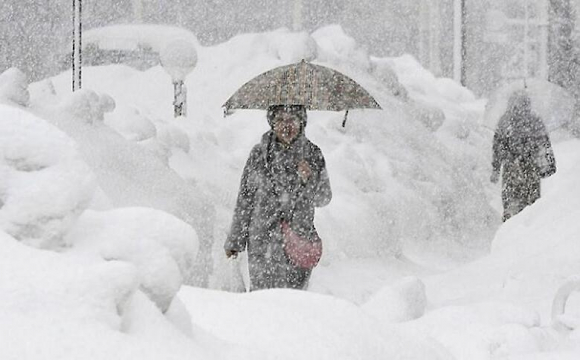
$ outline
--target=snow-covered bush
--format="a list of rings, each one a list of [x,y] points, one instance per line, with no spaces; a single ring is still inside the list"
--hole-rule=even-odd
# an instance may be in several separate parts
[[[26,75],[17,68],[11,68],[0,74],[0,102],[10,102],[25,107],[29,105],[30,95],[28,91],[28,81]]]
[[[103,212],[85,211],[68,234],[66,239],[72,246],[74,251],[96,253],[106,260],[126,261],[136,266],[140,289],[164,312],[168,309],[184,278],[188,278],[198,250],[198,240],[195,231],[188,225],[171,215],[157,210],[142,208],[121,208]]]
[[[63,133],[45,121],[27,112],[10,106],[0,105],[0,228],[27,244],[44,248],[54,248],[62,245],[62,237],[80,214],[88,205],[92,197],[94,189],[94,179],[91,171],[78,155],[76,144]]]

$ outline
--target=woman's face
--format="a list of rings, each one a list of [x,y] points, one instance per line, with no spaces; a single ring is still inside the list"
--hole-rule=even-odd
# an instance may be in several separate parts
[[[274,117],[274,125],[273,129],[276,136],[278,140],[287,145],[289,144],[299,135],[301,126],[299,116],[296,114],[285,112],[278,112]]]

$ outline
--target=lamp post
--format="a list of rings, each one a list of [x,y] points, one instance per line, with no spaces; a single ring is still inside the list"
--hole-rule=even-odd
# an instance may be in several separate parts
[[[81,88],[82,84],[81,82],[82,76],[82,0],[72,0],[73,24],[72,60],[72,90],[73,92]]]
[[[167,73],[171,76],[174,88],[174,117],[186,116],[187,112],[187,90],[184,82],[186,77],[194,68],[197,62],[197,53],[192,43],[185,40],[177,40],[172,42],[163,49],[160,54],[161,64]]]
[[[466,85],[466,7],[465,0],[454,0],[454,79],[459,82],[464,86]]]

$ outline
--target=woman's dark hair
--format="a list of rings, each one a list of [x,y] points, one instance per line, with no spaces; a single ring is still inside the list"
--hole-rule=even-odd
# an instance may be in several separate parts
[[[272,129],[274,126],[274,122],[276,114],[283,112],[294,114],[298,115],[303,129],[306,125],[307,117],[306,110],[305,106],[301,105],[270,105],[267,111],[267,119],[270,126]]]
[[[522,90],[517,90],[509,97],[507,111],[511,113],[528,113],[531,109],[531,101],[530,97],[527,92],[528,91]]]

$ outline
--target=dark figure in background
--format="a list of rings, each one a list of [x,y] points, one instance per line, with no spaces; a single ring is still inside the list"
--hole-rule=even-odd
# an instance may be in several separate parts
[[[305,108],[299,105],[283,106],[270,106],[267,116],[271,129],[263,135],[260,143],[253,147],[244,169],[230,232],[225,244],[226,257],[235,256],[247,248],[248,255],[251,290],[274,288],[287,288],[304,289],[307,285],[312,270],[295,267],[289,262],[284,251],[281,224],[282,220],[288,221],[295,232],[302,236],[308,236],[316,231],[313,223],[315,208],[325,206],[330,202],[332,195],[324,158],[320,149],[306,138],[304,132],[307,118]]]
[[[491,182],[495,183],[499,180],[500,170],[503,165],[502,184],[503,218],[504,222],[540,198],[540,179],[552,175],[555,171],[555,162],[548,133],[541,119],[531,111],[530,97],[523,91],[516,91],[509,100],[507,111],[501,118],[496,129],[493,142],[493,153]]]

